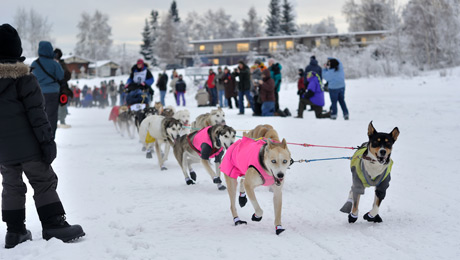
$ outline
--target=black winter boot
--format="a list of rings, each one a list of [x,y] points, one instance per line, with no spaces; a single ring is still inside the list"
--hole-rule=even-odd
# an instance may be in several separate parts
[[[86,235],[80,225],[70,225],[68,224],[64,215],[57,215],[49,218],[45,221],[42,222],[43,231],[42,232],[43,239],[49,240],[54,237],[63,241],[64,242],[70,242]]]
[[[26,229],[22,230],[24,231],[19,232],[15,232],[9,231],[6,233],[5,240],[5,248],[9,249],[12,248],[13,248],[17,245],[28,240],[32,240],[32,236],[30,231]]]

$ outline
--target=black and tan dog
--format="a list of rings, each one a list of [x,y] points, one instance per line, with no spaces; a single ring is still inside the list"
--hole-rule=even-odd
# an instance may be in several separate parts
[[[373,126],[371,121],[368,127],[368,133],[369,141],[361,146],[354,154],[351,161],[352,185],[348,200],[339,211],[341,211],[348,214],[348,219],[349,223],[354,223],[358,217],[358,208],[360,196],[364,193],[366,187],[375,186],[375,196],[372,210],[363,216],[366,221],[380,223],[383,219],[378,215],[381,203],[384,198],[391,179],[390,173],[393,163],[390,157],[393,145],[400,133],[396,126],[391,133],[387,133],[377,132]]]
[[[225,149],[227,149],[235,140],[235,130],[231,127],[224,125],[215,125],[204,128],[201,130],[179,137],[174,144],[174,154],[178,162],[182,169],[187,185],[195,184],[196,178],[196,174],[191,166],[194,163],[202,162],[201,163],[217,186],[219,190],[224,190],[227,188],[222,183],[220,176],[220,171],[219,166]],[[211,158],[215,158],[215,171],[211,168],[210,161]]]

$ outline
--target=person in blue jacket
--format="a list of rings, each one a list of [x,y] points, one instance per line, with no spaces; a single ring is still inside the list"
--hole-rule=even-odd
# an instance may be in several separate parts
[[[276,61],[272,58],[267,62],[269,62],[269,66],[270,74],[271,78],[275,81],[275,112],[278,112],[279,114],[279,95],[282,78],[281,72],[282,68],[281,64],[277,63],[274,62]]]
[[[51,125],[53,135],[54,137],[56,131],[58,118],[59,99],[60,85],[59,81],[64,78],[64,71],[59,63],[54,58],[55,56],[53,47],[51,43],[47,41],[40,41],[38,51],[39,58],[33,62],[32,61],[31,68],[32,72],[38,80],[40,87],[45,99],[45,110]]]
[[[344,69],[342,63],[338,59],[334,58],[329,58],[322,72],[323,78],[327,81],[330,95],[331,105],[331,119],[335,120],[337,117],[337,103],[338,101],[342,109],[345,121],[349,119],[349,113],[344,99],[345,89],[345,82]]]
[[[138,59],[137,63],[132,67],[130,76],[128,79],[125,87],[128,93],[126,99],[127,104],[130,105],[136,103],[141,103],[140,99],[141,100],[146,101],[147,105],[150,101],[149,98],[143,99],[145,98],[138,99],[142,95],[148,95],[148,97],[153,97],[153,90],[151,86],[154,82],[154,78],[152,74],[148,68],[148,65],[144,63],[143,59]]]

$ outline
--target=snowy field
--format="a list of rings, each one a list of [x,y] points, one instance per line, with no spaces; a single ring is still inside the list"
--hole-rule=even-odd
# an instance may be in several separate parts
[[[203,259],[444,259],[458,259],[460,252],[460,200],[457,150],[453,143],[459,135],[460,121],[460,68],[448,71],[447,77],[440,77],[440,72],[429,72],[423,76],[412,78],[378,78],[347,81],[346,100],[350,113],[350,121],[344,121],[339,107],[339,120],[315,119],[313,112],[305,112],[303,119],[271,117],[267,118],[253,117],[248,109],[243,117],[235,110],[225,109],[227,124],[239,130],[250,129],[259,124],[272,124],[281,136],[291,142],[341,146],[357,146],[367,140],[367,127],[371,119],[377,131],[390,132],[396,125],[401,133],[394,147],[392,155],[394,162],[390,187],[379,211],[384,223],[373,224],[363,220],[361,216],[371,209],[374,191],[368,188],[361,200],[358,222],[351,224],[347,223],[347,215],[338,211],[346,200],[351,184],[351,174],[348,160],[302,163],[293,164],[285,179],[282,219],[286,231],[279,236],[275,236],[272,195],[265,186],[255,190],[265,218],[259,223],[250,221],[253,209],[249,202],[244,208],[238,208],[240,218],[248,221],[248,225],[234,226],[230,211],[227,191],[219,191],[201,166],[196,166],[198,185],[187,186],[180,168],[171,152],[166,163],[167,171],[160,171],[156,158],[146,159],[138,140],[120,136],[108,120],[110,109],[71,109],[67,121],[73,128],[57,130],[58,157],[52,165],[59,176],[58,191],[66,209],[68,222],[81,224],[87,235],[76,243],[66,244],[54,239],[47,242],[41,238],[41,228],[32,198],[33,192],[29,187],[27,206],[27,225],[35,240],[21,244],[10,250],[0,249],[0,259]],[[351,150],[289,146],[294,160],[349,156],[353,155]],[[298,101],[295,84],[284,84],[280,96],[280,103],[295,115]],[[200,114],[208,112],[211,108],[197,108],[193,91],[187,92],[187,108],[191,113],[192,120]],[[0,222],[0,238],[4,237],[6,225]],[[173,94],[167,94],[166,104],[173,104]]]

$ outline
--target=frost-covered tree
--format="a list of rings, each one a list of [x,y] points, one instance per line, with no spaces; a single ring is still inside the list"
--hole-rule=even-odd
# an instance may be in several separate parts
[[[169,12],[169,13],[171,16],[174,22],[179,22],[180,20],[178,11],[176,1],[174,0],[171,5]]]
[[[151,61],[152,65],[157,65],[157,53],[155,48],[154,48],[157,37],[157,30],[159,26],[158,23],[159,12],[154,10],[152,10],[150,14],[150,22],[149,20],[150,28],[150,39],[151,43],[152,57]]]
[[[284,35],[290,35],[295,34],[297,30],[295,22],[295,16],[293,8],[291,4],[286,0],[284,0],[282,6],[281,25],[280,23],[281,30]]]
[[[349,25],[349,32],[358,31],[363,31],[386,30],[393,29],[399,20],[397,16],[395,4],[395,0],[361,0],[361,4],[357,4],[354,0],[349,0],[343,5],[342,12],[345,16]]]
[[[18,8],[16,11],[13,22],[21,38],[23,45],[24,55],[29,56],[34,56],[38,55],[38,43],[43,40],[51,41],[51,37],[50,34],[52,27],[51,23],[49,23],[47,18],[40,15],[38,12],[31,8],[27,11],[26,9],[22,8]]]
[[[151,35],[151,29],[148,21],[146,18],[145,23],[145,25],[142,34],[143,43],[141,45],[141,49],[140,53],[144,58],[146,60],[150,61],[153,57],[153,49]]]
[[[337,33],[338,32],[337,27],[336,27],[334,18],[330,16],[330,17],[325,18],[318,23],[311,26],[311,31],[309,31],[313,34],[335,33]]]
[[[158,57],[162,63],[179,63],[179,56],[184,54],[187,48],[187,43],[186,38],[183,27],[180,22],[174,22],[174,17],[169,13],[163,16],[161,23],[157,31],[157,39],[155,42],[154,48],[156,49],[156,53]]]
[[[270,36],[278,35],[282,35],[281,24],[281,13],[280,4],[279,0],[271,0],[269,4],[269,13],[266,19],[266,34]]]
[[[460,1],[458,0],[411,0],[404,9],[403,14],[403,25],[402,30],[404,35],[408,36],[408,44],[407,49],[411,52],[409,57],[412,58],[414,63],[420,67],[428,66],[430,68],[443,67],[457,65],[460,63]]]
[[[231,18],[231,15],[226,13],[224,9],[219,9],[215,11],[211,10],[206,11],[203,15],[199,15],[195,12],[189,13],[186,19],[186,26],[187,38],[196,40],[232,38],[239,37],[239,24]]]
[[[78,40],[75,49],[75,53],[84,57],[95,60],[99,60],[108,59],[109,57],[110,48],[112,44],[112,40],[110,39],[111,33],[111,27],[108,23],[109,17],[97,10],[96,10],[93,16],[85,12],[81,13],[81,19],[77,26],[80,32],[78,33],[77,38]]]
[[[256,10],[253,6],[249,9],[248,14],[248,19],[243,19],[243,23],[242,36],[245,37],[257,37],[262,36],[263,33],[262,28],[263,24],[263,20],[257,16],[257,14]]]

